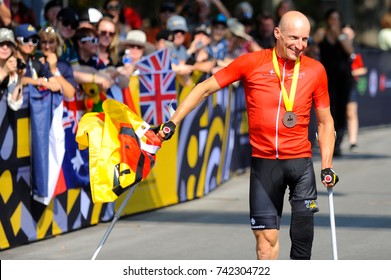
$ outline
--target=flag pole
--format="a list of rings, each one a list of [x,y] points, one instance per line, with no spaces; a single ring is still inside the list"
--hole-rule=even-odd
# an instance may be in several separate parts
[[[91,259],[91,260],[95,260],[100,251],[108,238],[109,235],[114,227],[115,224],[120,217],[124,209],[131,197],[137,185],[137,184],[130,188],[127,195],[121,204],[119,208],[115,214],[113,218],[109,227],[105,233],[96,250],[94,254]]]

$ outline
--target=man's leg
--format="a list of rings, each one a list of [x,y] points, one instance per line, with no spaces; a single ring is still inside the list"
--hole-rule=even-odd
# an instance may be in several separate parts
[[[291,216],[290,237],[292,242],[290,256],[291,259],[308,260],[311,258],[312,247],[314,235],[314,213],[319,210],[316,200],[317,196],[315,175],[312,160],[308,158],[304,159],[287,160],[285,167],[287,171],[291,169],[291,176],[289,177],[290,193],[290,201],[292,212]]]
[[[256,249],[257,259],[260,260],[275,260],[278,258],[279,252],[279,230],[275,229],[267,229],[265,230],[253,230],[256,240]]]
[[[311,260],[312,247],[314,235],[314,220],[313,213],[309,212],[298,212],[296,213],[292,213],[290,230],[291,246],[290,258],[298,260]]]

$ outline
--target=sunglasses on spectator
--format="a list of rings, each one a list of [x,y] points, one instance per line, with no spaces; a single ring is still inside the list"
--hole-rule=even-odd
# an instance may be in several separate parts
[[[39,39],[35,37],[26,38],[24,37],[17,37],[17,39],[22,45],[26,45],[30,43],[34,46],[37,46],[39,42]]]
[[[62,20],[61,22],[64,27],[68,27],[69,26],[73,29],[75,29],[73,30],[77,29],[78,25],[79,25],[78,22],[66,20]]]
[[[91,42],[92,44],[96,44],[100,41],[99,40],[97,37],[93,37],[89,36],[87,37],[83,37],[82,36],[81,41],[83,44],[87,42]]]
[[[107,8],[107,10],[118,10],[116,11],[120,10],[120,6],[118,5],[108,5]]]
[[[99,34],[101,36],[106,36],[113,37],[115,34],[115,32],[104,31],[100,31]]]
[[[4,42],[0,42],[0,48],[4,47],[2,46],[7,46],[9,48],[13,48],[14,46],[11,42],[5,41]]]
[[[135,49],[133,48],[139,49],[143,49],[144,47],[140,45],[128,45],[128,48]]]

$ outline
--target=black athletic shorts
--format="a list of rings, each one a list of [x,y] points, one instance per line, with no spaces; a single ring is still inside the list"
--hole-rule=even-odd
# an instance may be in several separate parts
[[[318,211],[316,182],[312,159],[310,158],[303,158],[283,160],[275,159],[267,159],[252,157],[251,162],[250,187],[250,221],[252,230],[261,229],[280,229],[280,221],[283,209],[284,197],[286,189],[289,188],[289,199],[292,213],[300,213],[305,215],[312,214]]]

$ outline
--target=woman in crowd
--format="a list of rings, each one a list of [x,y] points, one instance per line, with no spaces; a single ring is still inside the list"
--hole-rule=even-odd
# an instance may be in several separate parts
[[[101,60],[108,66],[114,66],[118,64],[118,47],[117,49],[118,41],[118,37],[116,31],[116,27],[114,22],[112,18],[105,16],[98,22],[96,28],[98,35],[99,40],[98,51],[98,55]]]
[[[58,59],[61,55],[62,52],[61,43],[62,42],[60,37],[53,27],[49,26],[48,27],[41,29],[38,34],[40,38],[40,47],[43,57],[39,58],[42,63],[48,63],[50,71],[57,79],[62,88],[63,95],[68,98],[72,98],[75,94],[75,90],[76,86],[74,78],[73,71],[71,67],[68,62],[62,61],[58,61]]]
[[[12,30],[5,28],[0,28],[0,93],[1,99],[6,93],[8,106],[15,111],[21,107],[23,103],[23,99],[21,79],[24,74],[22,69],[17,69],[17,60],[14,54],[16,44]]]
[[[35,50],[38,45],[39,41],[39,37],[37,31],[32,25],[28,24],[23,24],[15,27],[15,34],[17,46],[17,50],[16,52],[17,56],[26,67],[26,71],[24,76],[22,79],[23,86],[32,85],[38,88],[45,88],[53,92],[57,92],[62,91],[61,85],[59,84],[57,80],[50,71],[47,64],[43,64],[37,59],[33,57]]]

